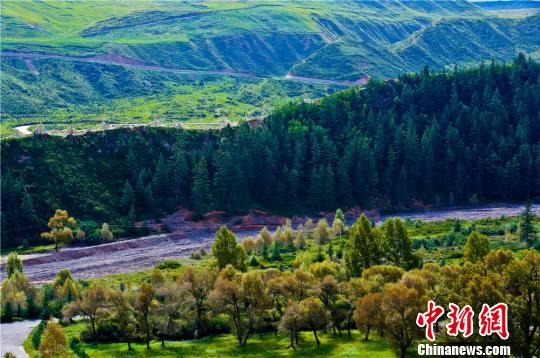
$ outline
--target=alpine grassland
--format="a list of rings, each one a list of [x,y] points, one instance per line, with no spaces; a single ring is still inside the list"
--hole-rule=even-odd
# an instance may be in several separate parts
[[[358,81],[364,84],[367,77],[392,78],[403,72],[419,71],[424,64],[436,70],[455,65],[467,66],[488,60],[509,61],[520,51],[538,57],[540,17],[531,12],[518,16],[504,16],[466,1],[313,1],[307,2],[221,1],[189,2],[131,1],[127,2],[99,1],[70,2],[66,1],[9,1],[2,1],[2,72],[3,112],[2,135],[26,134],[35,130],[83,129],[104,127],[103,123],[126,125],[130,123],[175,125],[192,121],[199,128],[205,128],[204,123],[236,123],[265,116],[269,109],[293,99],[315,99]],[[12,129],[22,124],[31,126],[22,131]],[[197,71],[179,75],[175,70]],[[299,77],[304,79],[299,83],[290,83]]]

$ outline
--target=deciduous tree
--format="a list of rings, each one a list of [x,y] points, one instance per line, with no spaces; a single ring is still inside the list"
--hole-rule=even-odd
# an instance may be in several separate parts
[[[484,235],[479,234],[478,232],[474,231],[468,236],[467,241],[464,248],[464,255],[465,259],[473,263],[483,259],[489,252],[490,248],[488,238]]]
[[[44,358],[59,358],[67,356],[67,339],[65,334],[61,326],[57,323],[52,322],[48,322],[46,327],[43,332],[41,342],[39,348],[40,355]]]
[[[58,245],[61,243],[66,243],[70,242],[73,238],[72,227],[76,226],[76,220],[68,215],[67,211],[58,209],[55,212],[54,216],[49,219],[48,226],[50,230],[49,232],[45,232],[41,234],[41,237],[48,240],[53,241],[55,245],[55,250],[58,250]]]
[[[214,240],[214,243],[212,247],[212,252],[217,261],[217,266],[221,269],[230,264],[235,268],[241,271],[245,271],[247,268],[247,256],[242,246],[237,243],[236,236],[228,229],[223,225],[219,230]]]
[[[303,300],[299,304],[302,310],[306,325],[313,333],[317,346],[319,346],[320,342],[316,331],[326,329],[330,321],[330,315],[319,298],[310,297]]]
[[[367,216],[363,215],[350,227],[349,234],[349,241],[345,256],[346,265],[349,276],[353,277],[357,277],[361,274],[362,270],[379,263],[381,254],[379,246],[380,238],[380,233],[378,229],[372,227]]]

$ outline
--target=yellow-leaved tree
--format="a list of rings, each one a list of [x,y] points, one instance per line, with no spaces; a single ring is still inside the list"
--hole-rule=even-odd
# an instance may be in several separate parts
[[[67,354],[67,339],[65,334],[61,326],[57,323],[52,322],[48,322],[43,334],[39,348],[39,352],[43,358],[54,358],[65,357]]]
[[[58,243],[66,243],[70,242],[73,238],[73,234],[72,229],[76,224],[76,220],[72,217],[71,218],[66,210],[56,209],[54,216],[49,219],[48,226],[50,231],[42,233],[41,237],[50,241],[54,242],[55,246],[55,250],[58,250]]]

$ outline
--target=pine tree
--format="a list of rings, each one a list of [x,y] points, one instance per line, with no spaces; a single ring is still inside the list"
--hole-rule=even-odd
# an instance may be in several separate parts
[[[533,224],[534,214],[532,210],[532,205],[529,200],[525,205],[525,207],[520,215],[519,230],[519,236],[521,241],[527,244],[528,247],[532,247],[536,240],[535,233],[535,229]]]
[[[191,196],[191,201],[196,213],[200,215],[208,211],[212,204],[212,199],[210,187],[210,183],[207,163],[205,158],[202,158],[197,164],[195,170],[195,176],[193,182],[193,186]]]
[[[316,208],[321,208],[324,206],[323,195],[323,174],[324,168],[321,166],[317,166],[312,169],[310,177],[308,193],[309,197],[308,198],[311,207]]]
[[[152,180],[152,187],[155,194],[158,199],[162,204],[168,202],[170,197],[170,184],[169,171],[162,154],[160,154],[153,179]]]
[[[122,196],[120,202],[120,206],[121,210],[125,213],[128,213],[130,209],[134,206],[135,202],[134,201],[134,192],[132,187],[128,180],[126,180],[122,193]]]
[[[330,241],[328,246],[327,253],[329,258],[331,259],[333,256],[334,252],[333,248],[333,244],[332,241]]]
[[[281,246],[278,240],[274,240],[272,244],[271,253],[270,259],[274,261],[279,261],[282,259],[281,254]]]
[[[7,275],[8,278],[12,276],[16,272],[22,272],[23,270],[23,265],[21,260],[15,252],[11,252],[8,256],[5,267]]]
[[[245,180],[238,164],[234,162],[231,156],[228,152],[222,152],[217,154],[214,163],[216,170],[213,183],[214,191],[214,197],[217,207],[221,208],[230,213],[235,213],[240,211],[244,207],[247,197]]]
[[[330,164],[328,164],[325,169],[323,178],[322,187],[323,192],[322,193],[322,200],[323,200],[322,204],[324,208],[333,208],[335,204],[335,187],[334,174],[332,168]]]
[[[21,215],[24,220],[30,224],[36,220],[36,214],[32,198],[28,192],[26,188],[24,188],[23,193],[21,205]]]
[[[152,188],[153,187],[149,184],[146,188],[144,192],[144,204],[147,211],[154,211],[156,207],[155,208],[155,203]]]
[[[170,164],[170,171],[172,179],[172,190],[174,194],[175,198],[175,202],[178,203],[185,199],[185,195],[186,189],[189,183],[189,170],[184,144],[183,142],[177,143],[177,144],[172,156]]]

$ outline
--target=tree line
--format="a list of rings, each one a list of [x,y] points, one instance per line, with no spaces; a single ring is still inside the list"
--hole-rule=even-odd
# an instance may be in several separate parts
[[[217,232],[212,249],[211,265],[183,267],[180,271],[169,271],[155,268],[143,282],[138,285],[77,281],[66,268],[59,272],[52,284],[36,289],[24,275],[22,262],[15,253],[10,255],[6,264],[7,279],[2,284],[2,320],[18,317],[57,317],[67,325],[75,317],[84,317],[89,327],[81,334],[80,341],[97,343],[124,342],[129,351],[133,342],[145,342],[149,350],[151,340],[159,340],[164,347],[167,341],[198,338],[218,333],[232,333],[240,346],[245,346],[256,333],[271,332],[282,335],[285,343],[293,350],[298,345],[301,331],[312,333],[313,344],[320,345],[320,334],[352,337],[351,330],[359,330],[367,341],[373,333],[385,338],[402,357],[414,342],[422,339],[423,335],[416,323],[417,314],[424,311],[428,300],[433,299],[442,307],[452,303],[470,306],[479,313],[483,304],[493,305],[503,301],[509,305],[510,344],[514,355],[521,357],[532,357],[540,353],[540,274],[540,254],[534,249],[523,250],[515,254],[507,249],[491,250],[488,239],[476,231],[470,232],[464,250],[464,261],[451,264],[423,263],[413,250],[407,229],[400,219],[388,219],[379,227],[374,227],[364,215],[348,228],[342,222],[342,212],[338,211],[331,226],[323,219],[316,223],[309,221],[293,230],[289,222],[272,233],[264,228],[256,238],[245,239],[240,243],[231,231],[224,227]],[[46,358],[48,351],[60,349],[53,342],[67,342],[59,325],[51,323],[44,329],[44,337],[52,336],[53,344],[45,339],[36,344]],[[531,224],[530,209],[525,208],[520,219],[520,237],[527,243],[536,240],[536,229]],[[296,256],[291,269],[264,269],[257,260],[281,261],[281,256],[291,252]],[[503,343],[494,337],[482,337],[476,331],[470,340],[492,344]],[[438,335],[445,335],[444,323],[435,328]],[[460,341],[464,339],[445,336],[445,340]],[[76,341],[72,346],[81,350]],[[338,246],[334,252],[332,242]]]
[[[277,109],[259,126],[250,127],[247,123],[217,131],[199,132],[170,129],[142,128],[93,133],[78,137],[59,138],[38,136],[3,142],[2,213],[3,245],[20,245],[24,238],[35,238],[47,216],[57,207],[65,208],[78,217],[87,218],[87,227],[93,231],[101,221],[115,224],[120,235],[136,234],[132,222],[169,212],[179,207],[191,208],[199,217],[211,209],[230,214],[244,212],[254,207],[287,213],[291,211],[332,210],[338,207],[354,207],[392,209],[423,205],[446,205],[498,201],[522,201],[540,194],[540,65],[520,54],[511,65],[491,63],[468,69],[433,73],[426,67],[419,73],[403,75],[392,81],[371,81],[363,88],[353,88],[327,97],[315,103],[292,103]]]

